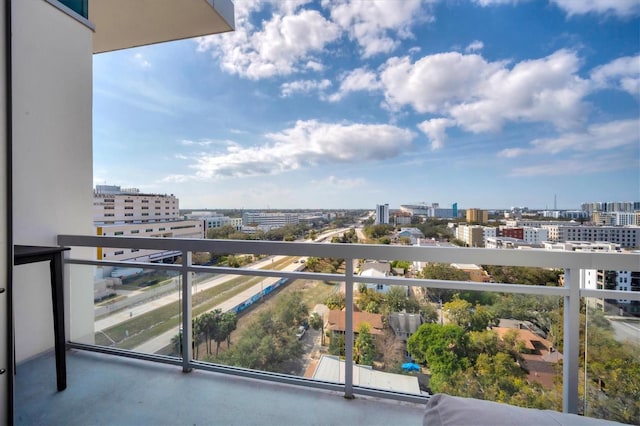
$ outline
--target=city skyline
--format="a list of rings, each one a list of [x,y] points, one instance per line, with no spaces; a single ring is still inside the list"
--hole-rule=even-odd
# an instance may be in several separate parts
[[[437,203],[442,207],[501,209],[512,207],[578,209],[583,202],[634,201],[640,193],[640,63],[638,33],[640,2],[634,0],[597,2],[478,0],[468,2],[416,1],[394,2],[236,2],[236,32],[94,56],[94,183],[138,187],[144,192],[175,193],[184,209],[226,209],[367,208],[387,202],[393,210],[402,204]]]

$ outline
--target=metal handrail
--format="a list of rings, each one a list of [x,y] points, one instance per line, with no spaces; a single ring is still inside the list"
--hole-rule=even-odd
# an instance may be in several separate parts
[[[65,264],[103,266],[142,267],[148,269],[174,270],[181,273],[184,285],[182,289],[183,329],[183,346],[186,350],[181,363],[184,371],[199,368],[211,369],[294,384],[309,385],[310,381],[297,378],[218,366],[203,367],[203,363],[192,360],[190,352],[191,346],[191,272],[320,280],[346,283],[345,383],[342,387],[346,397],[352,397],[354,393],[365,394],[416,402],[426,400],[423,396],[363,388],[353,385],[353,284],[360,281],[353,271],[353,261],[363,259],[422,261],[445,263],[470,263],[488,265],[523,266],[565,269],[565,287],[534,286],[518,284],[483,283],[388,277],[366,277],[366,283],[523,294],[564,297],[563,412],[574,413],[578,412],[579,335],[580,301],[581,297],[622,298],[640,302],[640,291],[626,292],[611,290],[580,289],[580,269],[591,269],[640,271],[640,253],[564,252],[541,250],[520,250],[395,246],[383,245],[215,240],[59,235],[58,242],[62,246],[150,249],[182,252],[182,264],[175,265],[122,261],[110,261],[65,257]],[[278,271],[192,265],[191,255],[196,252],[239,253],[261,255],[280,255],[326,257],[344,259],[347,266],[343,274]],[[135,352],[109,348],[108,353],[137,357]],[[100,347],[75,343],[78,348],[103,351]],[[154,355],[144,354],[144,359],[155,359]],[[319,383],[315,387],[336,386]],[[161,356],[157,362],[168,362]]]

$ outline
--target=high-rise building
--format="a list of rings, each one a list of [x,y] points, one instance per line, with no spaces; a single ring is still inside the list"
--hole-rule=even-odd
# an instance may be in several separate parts
[[[389,224],[389,204],[379,204],[381,205],[376,205],[375,218],[375,224]]]
[[[457,202],[452,204],[452,215],[455,220],[458,216],[458,206]]]

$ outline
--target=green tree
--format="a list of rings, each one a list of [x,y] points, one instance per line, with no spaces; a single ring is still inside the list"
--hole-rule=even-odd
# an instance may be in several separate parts
[[[408,298],[406,294],[406,287],[402,286],[392,286],[386,296],[386,300],[389,312],[401,312],[406,308],[407,304]]]
[[[345,308],[345,298],[344,294],[337,292],[328,297],[325,301],[325,305],[331,310],[341,310]]]
[[[279,296],[274,307],[274,312],[277,320],[287,326],[299,326],[308,316],[308,307],[303,302],[302,292],[296,290],[295,292],[289,293]]]
[[[312,312],[312,313],[309,317],[309,325],[315,330],[320,330],[321,334],[321,345],[325,345],[324,327],[324,323],[323,319],[320,315],[320,314],[316,312]]]
[[[375,354],[375,345],[374,338],[370,332],[370,325],[367,323],[361,323],[357,331],[357,336],[354,343],[354,348],[353,359],[357,364],[366,365],[373,365],[373,361]]]
[[[221,315],[221,328],[223,328],[226,336],[225,339],[227,343],[227,348],[231,347],[231,338],[232,332],[236,330],[237,326],[238,319],[236,313],[232,311],[228,311]]]
[[[468,357],[470,341],[469,336],[463,328],[452,324],[442,325],[427,323],[421,325],[418,329],[407,341],[407,348],[413,359],[420,363],[425,363],[429,366],[431,373],[440,375],[441,379],[450,376],[454,371],[464,370],[471,365]]]
[[[424,267],[420,273],[420,277],[425,279],[444,280],[465,281],[469,281],[469,274],[466,272],[453,267],[450,265],[439,263],[430,263]],[[441,300],[445,302],[451,299],[455,291],[451,290],[435,288],[429,288],[427,291],[428,296],[432,298],[432,300]]]

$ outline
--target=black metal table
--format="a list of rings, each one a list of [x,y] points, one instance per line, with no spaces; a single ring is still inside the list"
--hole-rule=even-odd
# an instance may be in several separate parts
[[[63,247],[50,247],[36,246],[14,245],[14,265],[21,265],[38,262],[46,261],[50,261],[51,288],[53,312],[57,387],[58,391],[63,391],[66,387],[65,329],[64,318],[63,261],[63,252],[70,249]]]

